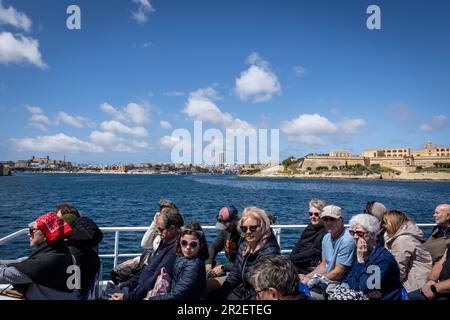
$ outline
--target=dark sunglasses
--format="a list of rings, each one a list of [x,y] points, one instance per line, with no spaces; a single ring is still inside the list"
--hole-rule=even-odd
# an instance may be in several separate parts
[[[256,232],[260,226],[258,225],[255,225],[251,226],[248,227],[246,226],[241,226],[240,228],[243,233],[247,233],[247,229],[248,230],[252,233]]]
[[[359,237],[363,238],[366,233],[362,231],[357,231],[349,230],[349,234],[352,236],[356,235],[355,234]]]
[[[309,216],[313,216],[313,215],[317,217],[321,216],[320,215],[320,213],[316,212],[309,212]]]
[[[40,230],[38,229],[33,227],[29,227],[29,234],[32,235],[33,235],[35,231]]]
[[[188,245],[192,248],[194,249],[198,247],[199,245],[199,240],[194,240],[188,241],[184,239],[180,239],[180,243],[182,247],[187,247]]]
[[[329,222],[334,222],[338,219],[330,217],[329,217],[325,217],[321,219],[325,222],[331,221]]]

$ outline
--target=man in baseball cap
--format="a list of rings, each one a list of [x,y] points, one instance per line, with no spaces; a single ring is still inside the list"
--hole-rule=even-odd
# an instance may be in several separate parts
[[[217,216],[217,222],[215,226],[217,229],[221,230],[225,230],[230,227],[232,221],[238,218],[238,212],[236,208],[232,205],[221,208]]]

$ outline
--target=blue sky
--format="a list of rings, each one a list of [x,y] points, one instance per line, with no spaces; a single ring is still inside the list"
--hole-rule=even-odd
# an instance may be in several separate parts
[[[213,1],[127,0],[24,1],[0,0],[0,160],[28,159],[32,154],[85,163],[169,162],[174,139],[169,137],[174,129],[183,128],[193,131],[193,120],[202,120],[204,128],[252,128],[280,129],[280,158],[347,148],[357,155],[367,148],[408,146],[416,150],[429,140],[439,145],[450,145],[449,113],[450,89],[450,3],[446,1],[245,1],[217,0]],[[373,3],[381,8],[381,30],[368,30],[366,8]],[[81,8],[81,30],[68,30],[66,9],[73,3]]]

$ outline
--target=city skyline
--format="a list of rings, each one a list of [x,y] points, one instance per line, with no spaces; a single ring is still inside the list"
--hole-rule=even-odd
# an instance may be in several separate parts
[[[268,1],[262,5],[257,1],[199,1],[191,3],[184,1],[126,0],[110,2],[81,0],[74,2],[81,9],[81,30],[69,30],[66,26],[68,3],[48,0],[37,2],[0,0],[0,161],[26,159],[30,156],[49,156],[53,159],[66,158],[78,163],[169,163],[172,146],[178,141],[170,135],[177,127],[193,131],[194,121],[202,121],[205,128],[230,129],[280,129],[280,159],[333,150],[349,150],[356,155],[368,148],[408,146],[416,151],[430,140],[441,147],[450,145],[449,111],[450,55],[450,4],[439,1],[396,2],[380,1],[381,30],[369,30],[366,25],[368,1],[318,1],[314,2]]]

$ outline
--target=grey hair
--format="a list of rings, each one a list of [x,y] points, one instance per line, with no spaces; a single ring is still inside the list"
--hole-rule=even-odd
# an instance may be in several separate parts
[[[359,226],[365,230],[368,234],[370,238],[375,239],[377,239],[376,238],[380,231],[380,221],[374,216],[367,214],[357,214],[350,219],[349,224],[350,229],[355,228],[353,227]]]
[[[166,199],[161,199],[159,202],[159,206],[160,210],[165,207],[177,208],[177,207],[173,201]]]
[[[265,210],[255,207],[246,207],[243,212],[241,218],[239,221],[237,227],[239,231],[243,222],[249,218],[253,218],[259,221],[260,223],[261,228],[265,234],[267,232],[270,230],[270,221],[267,214]],[[245,236],[244,235],[241,231],[241,236]]]
[[[311,199],[309,202],[309,207],[311,208],[315,208],[319,210],[320,211],[324,210],[323,209],[326,205],[325,201],[318,199]]]
[[[163,220],[163,221],[165,228],[168,228],[173,225],[177,228],[181,228],[184,224],[184,221],[182,216],[180,213],[178,208],[169,207],[165,207],[161,210],[160,214]]]
[[[269,255],[262,260],[256,263],[249,273],[250,281],[253,287],[261,290],[271,288],[275,288],[283,296],[295,295],[299,283],[298,270],[288,257],[277,255]]]

